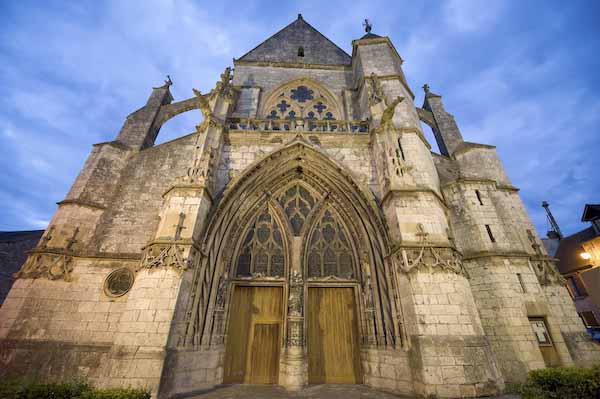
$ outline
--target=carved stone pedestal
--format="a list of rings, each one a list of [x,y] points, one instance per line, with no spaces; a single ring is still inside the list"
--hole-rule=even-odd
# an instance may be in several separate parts
[[[304,347],[293,346],[285,349],[285,352],[282,357],[279,382],[281,386],[282,386],[289,390],[299,390],[308,384],[308,365],[307,358],[304,352]]]

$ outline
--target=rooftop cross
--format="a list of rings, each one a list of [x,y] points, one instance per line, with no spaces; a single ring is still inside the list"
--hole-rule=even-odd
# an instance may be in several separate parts
[[[370,33],[372,29],[372,25],[369,21],[368,19],[365,19],[363,23],[363,27],[365,28],[365,32]]]
[[[427,83],[422,86],[423,90],[424,88],[425,93],[429,93],[430,92],[430,88],[428,84]]]

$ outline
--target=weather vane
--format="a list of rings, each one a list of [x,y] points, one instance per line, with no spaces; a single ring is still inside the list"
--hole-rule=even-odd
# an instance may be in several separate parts
[[[370,33],[372,28],[372,24],[370,23],[368,19],[365,19],[363,25],[365,29],[365,32]]]

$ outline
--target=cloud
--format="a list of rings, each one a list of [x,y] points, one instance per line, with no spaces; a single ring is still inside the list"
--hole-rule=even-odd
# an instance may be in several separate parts
[[[289,3],[272,1],[211,3],[187,0],[167,1],[142,1],[72,2],[10,2],[3,5],[0,29],[0,73],[4,95],[0,99],[0,136],[3,154],[0,165],[7,172],[0,176],[0,199],[5,206],[0,210],[0,230],[37,228],[48,221],[78,173],[93,143],[115,139],[127,115],[144,104],[152,88],[170,74],[174,82],[172,90],[177,101],[190,96],[192,87],[208,92],[232,58],[243,54],[303,13],[305,19],[349,53],[352,40],[363,36],[362,19],[371,19],[374,33],[389,36],[405,61],[404,70],[419,103],[423,95],[419,88],[426,81],[443,97],[448,111],[454,114],[466,140],[497,145],[500,156],[539,230],[545,231],[545,217],[539,203],[547,199],[566,233],[583,227],[578,221],[585,202],[597,202],[599,157],[593,152],[600,144],[596,131],[600,121],[600,103],[593,94],[600,90],[597,57],[589,56],[600,51],[594,6],[573,4],[506,1],[450,0],[432,5],[415,2],[400,3],[386,0],[323,3],[311,0]],[[192,131],[201,117],[192,111],[168,122],[158,139],[164,141]]]
[[[443,14],[445,22],[450,30],[462,33],[468,33],[482,29],[490,28],[493,23],[501,18],[505,2],[493,0],[479,1],[481,0],[449,0],[442,3]]]

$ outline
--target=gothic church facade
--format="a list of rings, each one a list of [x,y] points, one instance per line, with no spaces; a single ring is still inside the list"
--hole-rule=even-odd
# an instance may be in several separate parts
[[[291,389],[318,383],[362,384],[407,395],[443,397],[472,397],[499,393],[507,382],[522,381],[528,370],[555,365],[587,365],[600,360],[600,351],[588,338],[552,258],[547,256],[515,188],[506,174],[493,146],[464,141],[453,117],[444,108],[441,97],[426,88],[423,107],[417,107],[402,70],[403,61],[389,39],[369,32],[352,43],[352,55],[348,55],[300,17],[233,63],[234,70],[227,69],[211,92],[175,102],[170,92],[171,80],[153,90],[145,106],[129,115],[115,141],[95,144],[82,170],[36,248],[30,254],[0,311],[1,375],[31,373],[54,381],[80,375],[100,386],[148,386],[161,398],[224,383],[278,384]],[[200,109],[204,119],[193,133],[159,145],[153,145],[161,126],[174,115]],[[421,129],[421,121],[432,128],[441,154],[433,153]]]

